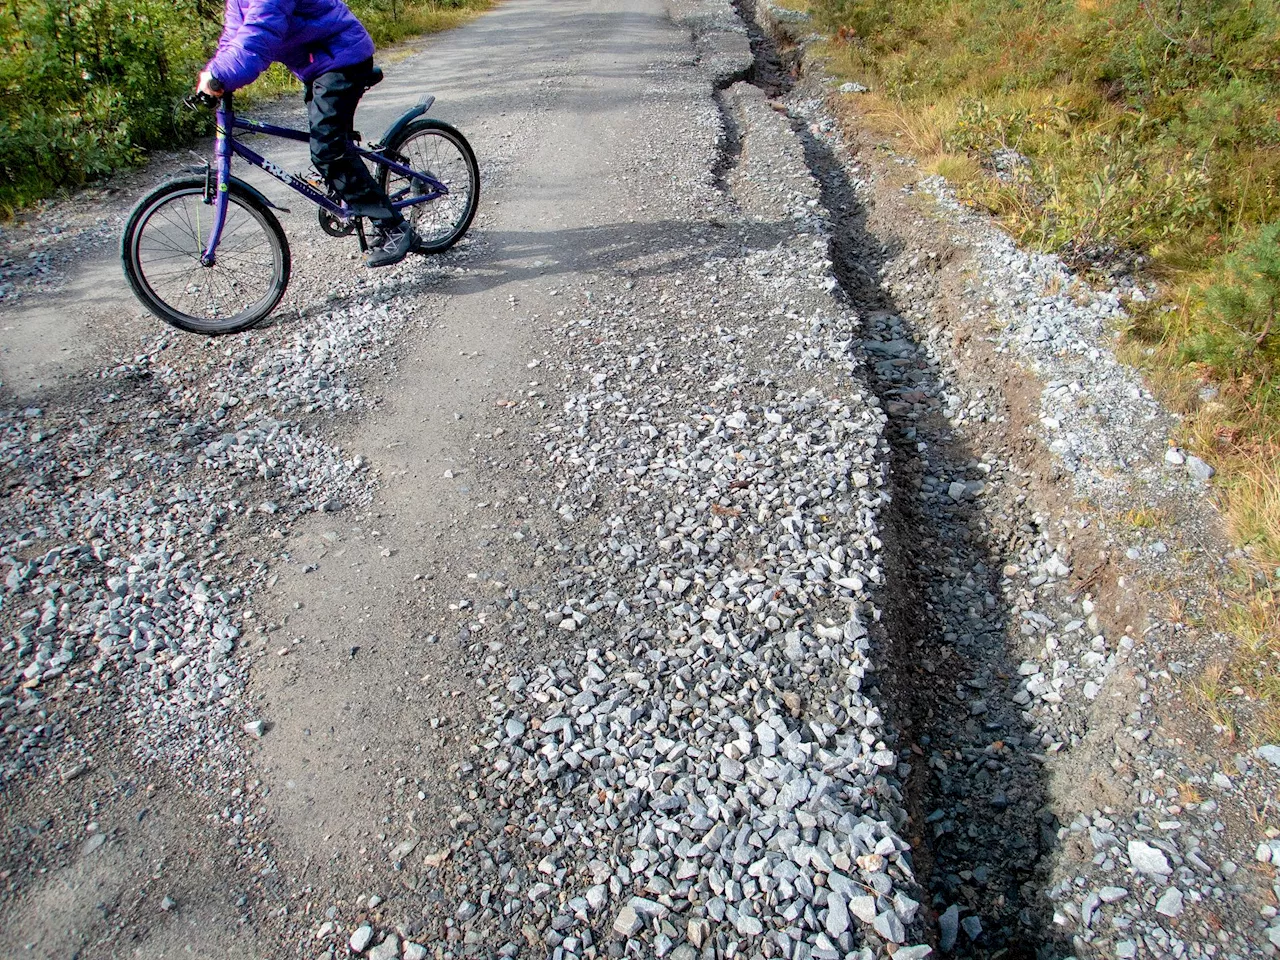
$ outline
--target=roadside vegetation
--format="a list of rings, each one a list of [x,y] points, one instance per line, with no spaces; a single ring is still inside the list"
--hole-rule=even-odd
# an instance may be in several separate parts
[[[1122,355],[1142,369],[1170,407],[1185,415],[1185,444],[1219,469],[1215,480],[1232,534],[1254,559],[1232,606],[1206,627],[1236,637],[1237,648],[1203,689],[1215,715],[1226,717],[1233,701],[1245,707],[1252,736],[1280,736],[1280,636],[1276,586],[1280,571],[1280,70],[1280,0],[815,0],[783,0],[788,7],[808,9],[828,39],[823,51],[835,76],[870,87],[849,106],[951,182],[965,201],[994,213],[1021,242],[1060,254],[1077,267],[1105,278],[1131,272],[1158,285],[1159,296],[1127,303],[1131,323],[1122,333]]]
[[[222,3],[213,0],[6,0],[0,6],[0,215],[10,216],[19,208],[65,187],[73,187],[139,162],[149,148],[172,147],[212,128],[209,115],[182,110],[178,102],[192,89],[195,76],[210,55],[221,29]],[[380,46],[411,36],[451,28],[492,5],[491,0],[350,0],[349,4]],[[297,85],[278,65],[250,88],[250,95],[269,95]]]

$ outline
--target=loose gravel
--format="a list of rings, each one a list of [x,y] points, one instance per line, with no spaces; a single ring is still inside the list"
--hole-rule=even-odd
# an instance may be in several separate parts
[[[508,411],[524,432],[478,434],[474,483],[519,471],[526,516],[493,512],[494,570],[475,571],[473,592],[449,604],[455,640],[476,665],[469,759],[448,771],[455,788],[447,831],[379,833],[366,895],[297,920],[290,955],[417,960],[425,956],[919,958],[933,954],[1242,957],[1276,953],[1277,746],[1196,757],[1165,724],[1194,657],[1182,627],[1151,618],[1124,578],[1179,570],[1192,546],[1221,560],[1201,494],[1213,468],[1167,443],[1174,422],[1109,348],[1126,290],[1089,291],[1056,259],[1027,254],[956,203],[940,180],[914,177],[896,158],[851,153],[818,77],[793,85],[806,21],[764,5],[676,0],[672,15],[697,52],[672,47],[643,80],[652,118],[687,120],[627,167],[638,201],[663,210],[649,248],[566,281],[555,317],[537,318],[547,350],[529,360],[532,387]],[[0,656],[0,791],[19,791],[56,772],[65,786],[96,765],[93,723],[124,723],[138,763],[166,766],[212,797],[242,838],[262,829],[262,785],[243,786],[243,743],[272,735],[245,695],[250,639],[268,634],[252,596],[289,558],[277,544],[293,522],[319,512],[359,515],[378,493],[375,466],[345,451],[334,435],[377,407],[382,376],[395,374],[397,330],[416,325],[417,298],[467,254],[424,281],[401,271],[345,287],[332,301],[303,295],[288,326],[198,349],[157,336],[69,391],[70,401],[0,411],[0,621],[9,637]],[[1191,517],[1192,538],[1135,531],[1116,522],[1138,491]],[[0,262],[0,297],[19,298],[57,281],[50,260]],[[269,844],[241,842],[264,876],[276,870]]]
[[[310,512],[356,507],[370,498],[367,464],[318,438],[316,421],[367,406],[367,397],[349,380],[354,367],[382,359],[389,327],[407,319],[384,306],[355,308],[321,316],[277,346],[264,339],[248,349],[217,351],[221,362],[205,378],[170,363],[169,341],[161,336],[127,361],[100,372],[83,391],[81,408],[51,411],[35,407],[7,410],[0,445],[6,494],[2,514],[5,609],[14,627],[3,661],[4,783],[34,773],[57,741],[57,723],[47,724],[46,703],[66,690],[107,686],[121,699],[114,704],[138,730],[137,751],[142,759],[192,769],[226,754],[235,738],[230,724],[248,661],[235,655],[254,622],[244,599],[267,572],[266,557],[243,551],[242,541]]]

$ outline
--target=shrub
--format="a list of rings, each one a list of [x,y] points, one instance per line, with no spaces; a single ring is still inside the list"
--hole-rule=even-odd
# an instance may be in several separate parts
[[[1188,360],[1207,361],[1225,372],[1241,373],[1247,361],[1264,357],[1276,363],[1280,359],[1280,221],[1265,227],[1237,253],[1225,259],[1225,277],[1205,290],[1205,311],[1215,326],[1192,342],[1184,352]]]

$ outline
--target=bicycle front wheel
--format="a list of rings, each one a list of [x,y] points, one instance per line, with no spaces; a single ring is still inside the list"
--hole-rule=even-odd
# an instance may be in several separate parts
[[[290,251],[278,220],[261,200],[235,182],[228,185],[228,209],[214,264],[207,266],[200,262],[213,226],[214,206],[204,201],[205,178],[189,177],[165,183],[142,200],[133,210],[122,237],[122,258],[127,279],[138,298],[157,316],[179,329],[209,336],[246,330],[266,317],[282,298],[290,277]]]
[[[407,125],[385,151],[389,157],[416,171],[423,172],[444,185],[450,192],[431,201],[415,204],[403,210],[414,229],[418,239],[413,250],[422,253],[439,253],[454,245],[466,232],[478,208],[480,185],[478,166],[472,149],[461,133],[447,123],[431,119],[418,119]],[[379,165],[378,182],[393,201],[425,195],[426,185]]]

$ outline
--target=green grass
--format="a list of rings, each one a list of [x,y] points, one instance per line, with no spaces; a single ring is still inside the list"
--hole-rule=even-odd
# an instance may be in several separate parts
[[[208,112],[193,113],[178,106],[217,42],[222,4],[211,0],[8,0],[0,9],[0,216],[5,216],[65,188],[73,188],[141,161],[149,149],[175,146],[212,130]],[[491,7],[495,0],[352,0],[349,4],[369,29],[380,48],[412,36],[449,29]],[[277,65],[246,91],[249,98],[272,96],[299,85]]]
[[[1232,638],[1234,644],[1189,682],[1189,688],[1194,701],[1210,721],[1221,726],[1229,738],[1241,736],[1254,743],[1274,743],[1280,740],[1280,598],[1273,589],[1260,589],[1250,585],[1231,591],[1226,605],[1203,626]]]
[[[890,4],[862,0],[814,0],[814,11],[833,36],[834,65],[872,82],[884,100],[921,118],[940,152],[971,156],[988,165],[1000,151],[1015,150],[1030,160],[1010,182],[974,179],[965,185],[973,199],[1011,216],[1015,230],[1041,247],[1090,260],[1142,256],[1160,276],[1196,270],[1251,238],[1262,225],[1280,220],[1279,14],[1274,1],[1222,0],[1212,3],[1034,0],[1030,2],[903,0]]]

